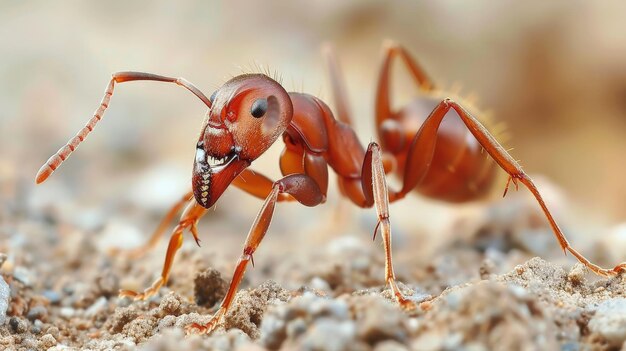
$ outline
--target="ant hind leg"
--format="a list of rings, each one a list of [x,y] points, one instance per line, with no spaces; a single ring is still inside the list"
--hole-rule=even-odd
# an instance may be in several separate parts
[[[437,132],[442,120],[450,110],[454,109],[462,121],[480,144],[503,170],[507,172],[510,177],[506,187],[512,181],[517,188],[518,182],[524,184],[533,195],[541,208],[551,227],[556,239],[564,252],[569,252],[580,262],[597,275],[606,277],[613,276],[626,272],[626,262],[619,264],[611,269],[603,268],[591,262],[570,245],[567,239],[553,217],[544,200],[531,178],[524,172],[519,164],[500,144],[479,121],[460,105],[451,99],[444,99],[434,109],[424,122],[421,128],[414,138],[408,153],[403,185],[400,194],[406,194],[419,184],[427,172],[434,153]]]

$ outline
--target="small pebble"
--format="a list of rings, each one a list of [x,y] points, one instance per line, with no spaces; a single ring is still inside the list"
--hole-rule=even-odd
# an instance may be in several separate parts
[[[293,320],[287,325],[286,330],[286,336],[292,339],[295,339],[305,332],[307,328],[307,324],[304,318],[298,318],[294,320]]]
[[[9,321],[9,325],[14,333],[23,333],[27,331],[28,329],[28,323],[24,320],[17,317],[11,317]]]
[[[30,335],[26,335],[22,340],[20,346],[26,349],[27,350],[34,350],[38,348],[38,343],[36,339]]]
[[[41,333],[43,325],[43,322],[40,320],[38,319],[34,321],[31,330],[33,334],[37,334]]]
[[[40,340],[42,346],[47,349],[52,347],[56,345],[57,344],[57,340],[50,334],[46,334],[42,336]]]
[[[356,327],[354,321],[340,321],[328,318],[321,318],[316,323],[314,328],[310,328],[301,340],[301,349],[310,350],[342,350],[355,349],[357,343],[355,339]]]
[[[7,284],[2,276],[0,276],[0,325],[4,325],[6,321],[6,313],[9,305],[10,295],[10,289],[8,284]]]
[[[591,332],[600,335],[608,342],[611,347],[619,348],[626,340],[626,298],[615,298],[603,302],[599,305],[594,316],[589,322],[588,326]]]
[[[315,298],[307,307],[310,314],[315,317],[327,317],[325,316],[341,319],[347,319],[349,316],[349,307],[344,300],[334,300],[322,298]]]
[[[76,311],[75,310],[74,308],[68,307],[62,307],[59,312],[62,317],[66,318],[70,318],[74,316]]]
[[[387,340],[376,344],[374,351],[408,351],[407,347],[395,341],[391,340]]]
[[[329,284],[323,279],[318,277],[313,277],[310,282],[310,287],[318,291],[327,292],[329,292],[333,289],[331,289]]]
[[[57,339],[60,337],[60,332],[57,326],[51,326],[47,329],[46,333],[51,335]]]
[[[495,263],[492,259],[488,258],[487,258],[482,261],[482,262],[479,268],[479,272],[481,279],[489,279],[490,275],[493,274],[494,271],[496,267]]]
[[[55,291],[51,290],[46,290],[43,292],[43,296],[49,300],[51,304],[55,305],[59,303],[61,300],[61,294]]]
[[[585,278],[586,268],[582,263],[576,263],[568,274],[567,277],[568,281],[575,285],[580,285],[584,283],[585,282]]]
[[[22,266],[17,266],[14,271],[13,274],[14,278],[22,283],[27,286],[31,286],[32,283],[35,279],[33,273],[28,269]]]
[[[46,307],[41,305],[36,305],[38,306],[34,306],[28,311],[27,318],[31,321],[44,319],[47,315],[48,311]]]
[[[162,298],[159,308],[163,312],[168,315],[179,315],[181,311],[182,304],[181,297],[177,294],[173,292],[170,292]]]
[[[87,316],[93,316],[106,307],[107,303],[107,299],[104,297],[100,297],[90,306],[86,309],[85,314]]]

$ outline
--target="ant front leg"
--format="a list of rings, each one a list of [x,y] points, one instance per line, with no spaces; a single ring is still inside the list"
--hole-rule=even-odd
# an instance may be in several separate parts
[[[262,199],[266,199],[271,192],[274,186],[274,182],[272,180],[260,173],[252,170],[248,168],[242,171],[237,178],[234,179],[231,184],[243,191],[255,197]],[[289,201],[296,201],[293,197],[287,193],[279,193],[277,200],[278,202]]]
[[[181,217],[179,224],[174,229],[170,239],[161,276],[148,288],[141,293],[129,290],[120,290],[119,297],[129,297],[135,300],[144,300],[156,294],[160,288],[166,284],[169,276],[170,272],[176,253],[183,243],[183,233],[185,229],[189,228],[197,244],[199,240],[196,226],[199,219],[206,213],[207,209],[199,205],[194,198],[192,199]]]
[[[111,255],[121,255],[133,259],[137,259],[142,257],[156,246],[163,236],[163,234],[172,220],[191,199],[193,199],[193,192],[189,191],[177,202],[175,203],[161,221],[159,225],[150,238],[145,244],[139,247],[126,250],[115,248],[111,249],[109,253]]]
[[[367,203],[375,206],[378,217],[378,223],[374,231],[374,239],[380,227],[385,254],[385,281],[390,287],[398,303],[405,309],[413,309],[416,307],[414,302],[406,298],[399,289],[396,282],[392,259],[391,238],[391,226],[389,216],[389,204],[390,192],[387,185],[380,146],[377,143],[373,142],[369,144],[364,160],[361,180],[364,195]],[[396,193],[392,192],[392,198],[396,198]]]
[[[176,84],[190,91],[204,103],[207,107],[211,108],[212,102],[198,88],[183,78],[176,78],[141,72],[119,72],[113,74],[107,86],[103,97],[93,116],[81,130],[52,156],[46,162],[39,170],[36,176],[36,184],[44,182],[78,147],[94,129],[103,116],[110,103],[116,83],[122,83],[132,81],[156,81]],[[124,290],[120,292],[120,296],[127,296],[139,299],[144,299],[154,294],[166,282],[175,253],[182,243],[182,233],[184,228],[189,227],[197,241],[196,222],[203,215],[205,210],[198,205],[192,200],[179,224],[174,231],[171,238],[162,275],[151,287],[142,293]],[[173,207],[152,236],[147,245],[130,252],[131,256],[141,255],[151,247],[155,245],[170,219],[180,210],[189,197],[185,194],[185,199],[178,203]]]
[[[263,239],[268,229],[272,219],[276,202],[280,194],[289,194],[306,206],[315,206],[323,201],[323,196],[316,182],[309,176],[302,174],[294,174],[285,177],[275,182],[252,226],[245,241],[242,254],[237,263],[228,291],[221,304],[219,309],[207,324],[202,325],[195,323],[191,324],[187,328],[188,333],[195,331],[202,333],[210,333],[215,329],[227,312],[232,303],[240,283],[244,275],[247,264],[251,261],[254,267],[253,255]]]
[[[626,272],[626,262],[622,263],[611,269],[602,268],[592,263],[571,246],[549,210],[537,188],[529,176],[523,171],[521,167],[477,119],[461,106],[450,99],[445,99],[431,112],[414,138],[408,153],[403,186],[400,194],[406,194],[419,184],[426,174],[434,153],[438,129],[443,119],[451,109],[454,109],[468,129],[483,147],[502,169],[508,173],[509,177],[508,187],[510,180],[517,186],[518,181],[525,185],[533,195],[542,209],[563,251],[568,251],[589,269],[598,275],[608,277]]]

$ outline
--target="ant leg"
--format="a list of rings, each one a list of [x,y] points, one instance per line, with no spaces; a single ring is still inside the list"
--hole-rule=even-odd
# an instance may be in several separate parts
[[[391,237],[391,227],[389,217],[389,190],[387,185],[380,146],[373,141],[368,147],[363,164],[361,181],[364,195],[367,202],[370,206],[375,205],[378,217],[378,223],[374,232],[374,239],[379,228],[380,228],[385,252],[385,281],[390,287],[398,303],[405,309],[413,309],[416,307],[414,302],[406,298],[400,291],[396,283],[392,260]]]
[[[338,120],[351,126],[353,125],[348,106],[348,100],[342,72],[334,50],[333,46],[329,44],[325,44],[322,49],[328,68],[331,81],[332,92],[336,107]],[[403,48],[395,44],[388,44],[389,48],[393,46],[395,50],[390,49],[386,56],[392,57],[393,53],[397,52],[402,56],[412,72],[415,72],[414,77],[419,77],[418,81],[424,90],[433,85],[432,84],[417,64],[406,52]],[[390,154],[383,154],[383,163],[385,167],[385,172],[390,173],[393,168],[395,160]],[[386,64],[383,65],[382,71],[386,72],[387,78],[389,69],[390,60],[385,60]],[[399,133],[393,136],[401,143],[405,138]],[[388,94],[388,85],[385,90]],[[379,90],[381,88],[379,83]]]
[[[188,333],[195,331],[202,333],[209,333],[215,329],[218,324],[226,314],[236,294],[239,285],[245,273],[247,264],[251,261],[254,267],[253,255],[263,239],[268,229],[272,219],[275,207],[279,194],[284,193],[290,194],[300,202],[306,206],[315,206],[322,202],[323,197],[317,184],[311,177],[303,174],[294,174],[285,177],[274,183],[271,191],[267,197],[251,228],[245,241],[243,251],[237,263],[228,291],[221,304],[219,309],[207,324],[203,325],[195,323],[191,324],[186,328]]]
[[[175,203],[161,221],[159,225],[145,244],[139,247],[126,250],[115,248],[111,249],[109,253],[111,255],[122,255],[132,259],[137,259],[142,257],[156,246],[163,236],[163,234],[168,227],[173,218],[178,214],[185,204],[187,204],[193,197],[193,192],[189,191],[177,202]]]
[[[421,90],[428,91],[434,89],[434,84],[417,62],[402,46],[388,39],[384,44],[383,61],[381,65],[379,78],[377,87],[376,100],[376,125],[379,129],[381,125],[386,120],[392,117],[393,114],[391,110],[389,93],[390,87],[390,71],[392,59],[398,54],[403,60],[413,78]]]
[[[325,44],[322,48],[322,52],[328,68],[331,81],[331,87],[336,110],[337,110],[337,114],[338,120],[348,125],[352,125],[351,115],[349,110],[346,89],[342,77],[343,77],[340,66],[336,57],[334,49],[331,44]]]
[[[206,104],[210,109],[211,105],[210,100],[197,88],[194,85],[183,78],[175,78],[140,72],[119,72],[113,74],[111,79],[105,90],[105,93],[99,106],[90,120],[81,130],[52,156],[46,162],[39,170],[36,176],[36,183],[39,184],[45,181],[70,155],[84,140],[93,130],[98,122],[102,119],[105,111],[108,107],[115,87],[115,83],[119,83],[142,80],[145,81],[156,81],[174,83],[183,87],[190,91]]]
[[[129,297],[135,300],[144,300],[156,294],[161,287],[167,283],[173,261],[176,253],[181,246],[183,241],[183,233],[186,228],[189,228],[198,243],[196,227],[198,221],[208,210],[201,206],[193,198],[182,215],[179,223],[173,231],[168,247],[161,276],[148,288],[141,293],[129,290],[120,290],[119,297]]]
[[[273,189],[274,183],[272,180],[260,173],[250,169],[246,169],[241,172],[239,176],[234,179],[231,184],[243,191],[259,199],[266,199]],[[278,202],[289,201],[295,201],[295,198],[286,193],[279,193],[277,200]]]
[[[451,108],[455,110],[468,129],[482,146],[503,170],[509,174],[510,179],[516,187],[518,181],[525,185],[534,196],[545,215],[563,251],[568,251],[590,270],[601,276],[613,276],[626,271],[626,262],[622,263],[611,269],[604,269],[592,263],[571,246],[549,210],[537,188],[529,176],[523,171],[521,167],[477,119],[461,106],[450,99],[445,99],[431,112],[414,138],[408,153],[403,186],[401,193],[406,194],[418,184],[426,174],[434,153],[437,131],[442,120]]]
[[[421,90],[428,91],[434,89],[434,84],[414,58],[408,53],[404,47],[392,41],[389,40],[384,43],[384,58],[381,66],[377,92],[376,110],[377,114],[377,125],[380,125],[383,121],[391,116],[389,92],[390,80],[390,71],[392,59],[397,55],[402,59],[413,78]],[[345,86],[342,77],[341,69],[335,54],[334,49],[331,44],[325,44],[322,49],[330,75],[333,96],[336,107],[338,120],[347,124],[352,125]]]
[[[324,196],[326,196],[328,187],[328,165],[327,161],[323,155],[313,153],[305,150],[303,146],[293,144],[290,138],[285,138],[285,147],[281,153],[279,161],[280,170],[283,175],[284,176],[292,174],[306,174],[314,179],[319,186]]]

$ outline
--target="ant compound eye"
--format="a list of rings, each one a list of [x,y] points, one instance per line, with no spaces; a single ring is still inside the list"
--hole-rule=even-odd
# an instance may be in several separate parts
[[[263,98],[262,98],[255,100],[251,107],[251,115],[256,118],[259,118],[264,116],[268,108],[268,106],[267,99]]]
[[[210,97],[209,98],[209,99],[211,103],[212,104],[213,104],[217,94],[217,90],[215,91],[214,91]]]

